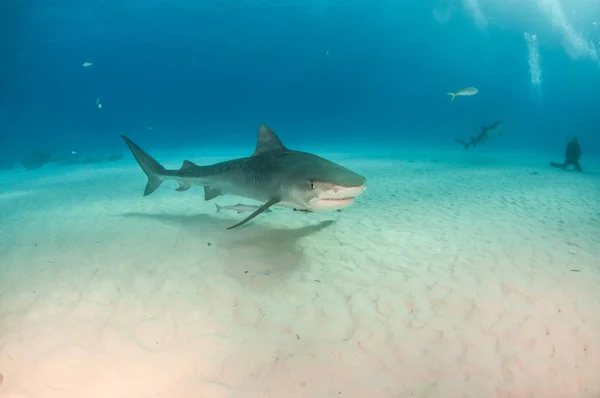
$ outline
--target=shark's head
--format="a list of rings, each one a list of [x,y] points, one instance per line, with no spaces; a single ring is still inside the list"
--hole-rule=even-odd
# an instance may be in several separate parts
[[[366,186],[366,179],[362,176],[349,170],[342,166],[323,158],[309,153],[290,150],[284,146],[274,132],[262,124],[259,131],[257,146],[253,156],[272,156],[275,163],[280,170],[285,170],[285,177],[280,188],[281,203],[294,208],[316,212],[337,210],[350,206],[356,197],[364,191]]]
[[[302,152],[292,151],[282,157],[290,157],[286,160],[295,165],[294,169],[285,183],[284,192],[286,202],[291,203],[297,208],[314,212],[338,210],[350,206],[356,197],[363,193],[366,187],[366,179],[360,175],[353,172],[337,164],[315,155]]]

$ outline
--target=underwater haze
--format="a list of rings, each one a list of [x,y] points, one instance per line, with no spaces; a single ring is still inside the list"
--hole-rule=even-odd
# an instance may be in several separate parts
[[[465,398],[600,398],[600,1],[589,0],[0,0],[0,397],[13,398]]]

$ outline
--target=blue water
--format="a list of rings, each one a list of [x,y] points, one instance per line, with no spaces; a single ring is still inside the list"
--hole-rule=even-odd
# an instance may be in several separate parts
[[[287,1],[34,1],[4,0],[0,6],[0,127],[2,134],[2,156],[17,159],[33,150],[54,153],[69,151],[126,151],[118,133],[125,133],[148,148],[206,147],[222,150],[229,146],[253,148],[258,125],[263,122],[273,128],[289,146],[336,148],[343,151],[425,145],[452,146],[454,137],[467,138],[478,133],[480,126],[501,118],[507,134],[484,148],[546,152],[561,161],[565,137],[579,136],[585,158],[600,153],[600,63],[597,58],[600,45],[600,5],[586,1],[511,2],[469,1],[462,2],[321,0]],[[538,36],[541,84],[533,86],[528,62],[529,52],[524,31]],[[451,100],[447,93],[470,85],[479,88],[479,95]],[[477,4],[484,19],[480,19],[464,4]],[[591,51],[572,50],[579,38]],[[565,19],[556,23],[557,9],[551,10],[552,3],[561,9]]]
[[[0,393],[2,397],[286,397],[599,397],[600,294],[600,1],[589,0],[0,0]],[[225,230],[250,215],[217,210],[215,205],[264,204],[228,194],[207,202],[200,186],[180,194],[172,180],[144,199],[146,179],[119,135],[124,133],[168,168],[179,168],[184,158],[203,164],[252,154],[260,123],[269,125],[289,148],[314,152],[367,177],[367,190],[346,210],[310,214],[277,207],[233,231]],[[563,162],[565,139],[577,135],[582,147],[583,174],[550,168],[548,161]],[[467,151],[453,139],[467,140],[498,119],[506,133]],[[122,154],[122,161],[58,167],[53,163],[81,159],[88,161]],[[479,94],[451,99],[447,92],[474,85]],[[272,186],[255,170],[242,170],[262,186]]]

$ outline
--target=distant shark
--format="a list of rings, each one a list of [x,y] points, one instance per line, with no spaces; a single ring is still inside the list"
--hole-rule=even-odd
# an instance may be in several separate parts
[[[146,196],[154,192],[164,180],[175,180],[180,184],[176,191],[186,191],[193,185],[203,186],[207,201],[225,194],[231,194],[256,200],[265,203],[245,219],[226,229],[233,229],[246,223],[274,205],[312,212],[337,210],[350,206],[356,197],[363,193],[366,187],[366,178],[330,161],[310,153],[291,150],[285,147],[275,133],[265,125],[260,125],[256,149],[251,157],[241,158],[206,166],[199,166],[185,159],[182,166],[179,170],[167,170],[126,136],[121,135],[148,179],[144,194]]]
[[[465,142],[456,138],[455,141],[463,145],[465,149],[469,149],[469,147],[474,147],[480,144],[485,144],[490,137],[500,136],[503,135],[503,129],[500,121],[497,121],[488,126],[482,126],[480,134],[476,136],[471,138],[469,142]]]

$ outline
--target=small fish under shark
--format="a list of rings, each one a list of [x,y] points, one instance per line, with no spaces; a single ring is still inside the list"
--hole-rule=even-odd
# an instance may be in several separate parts
[[[254,205],[249,205],[240,203],[235,205],[225,206],[221,206],[215,203],[217,213],[223,210],[230,210],[235,211],[239,214],[245,212],[258,210],[260,206]],[[312,212],[308,210],[299,210],[295,208],[292,210],[310,213]],[[272,212],[272,210],[268,209],[263,212]],[[341,212],[342,210],[338,208],[337,212]]]
[[[221,211],[222,210],[230,210],[235,211],[239,214],[245,212],[251,211],[253,212],[259,209],[260,207],[261,206],[254,205],[250,205],[239,203],[235,205],[225,206],[219,206],[221,205],[215,203],[217,213]],[[272,212],[272,210],[268,209],[267,209],[263,212]]]
[[[205,200],[210,200],[225,194],[235,195],[265,203],[246,218],[227,229],[233,229],[246,223],[273,206],[281,206],[304,211],[314,212],[339,210],[352,205],[355,199],[366,190],[366,178],[331,161],[310,153],[292,150],[285,147],[276,134],[265,125],[260,125],[256,147],[252,156],[204,166],[199,166],[188,160],[184,160],[181,168],[174,170],[166,169],[158,162],[126,136],[121,135],[148,179],[143,196],[151,195],[165,180],[175,180],[180,184],[176,191],[186,191],[193,185],[199,185],[204,187]]]

